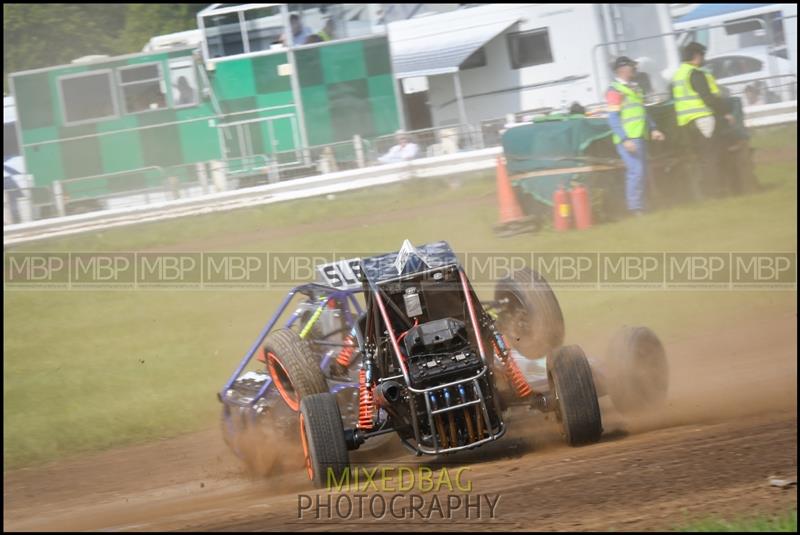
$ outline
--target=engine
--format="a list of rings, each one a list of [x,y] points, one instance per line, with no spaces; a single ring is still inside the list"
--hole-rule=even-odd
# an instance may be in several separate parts
[[[404,339],[405,351],[408,358],[409,375],[413,386],[424,388],[453,381],[457,379],[472,376],[482,365],[481,357],[470,346],[465,325],[462,321],[452,318],[445,318],[428,322],[410,329]]]

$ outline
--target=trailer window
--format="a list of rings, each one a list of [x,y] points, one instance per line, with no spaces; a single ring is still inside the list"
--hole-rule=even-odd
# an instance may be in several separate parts
[[[548,30],[545,28],[535,30],[511,33],[507,35],[507,40],[512,68],[516,69],[549,63],[553,62]]]
[[[244,12],[246,32],[249,48],[249,52],[268,50],[275,44],[279,44],[282,36],[284,26],[281,11],[279,6],[271,6],[262,8],[252,9]]]
[[[373,33],[372,21],[369,6],[365,4],[287,4],[290,15],[290,29],[294,32],[293,39],[294,46],[299,46],[363,36]]]
[[[192,63],[185,60],[177,60],[170,63],[170,78],[173,107],[178,108],[196,105],[198,102],[198,86],[194,67]]]
[[[225,14],[208,16],[204,18],[204,24],[209,56],[212,58],[241,54],[245,52],[240,21],[240,12],[234,12]]]
[[[59,78],[59,87],[61,95],[64,120],[67,124],[92,121],[97,121],[117,116],[116,103],[113,93],[112,86],[111,71],[97,71],[67,76]]]
[[[156,63],[130,66],[118,69],[119,83],[122,91],[125,113],[130,114],[166,108],[166,99],[160,65]]]

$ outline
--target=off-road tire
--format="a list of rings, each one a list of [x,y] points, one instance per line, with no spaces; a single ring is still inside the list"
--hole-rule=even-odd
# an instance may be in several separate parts
[[[316,359],[308,343],[301,339],[296,332],[284,328],[274,331],[267,336],[264,345],[264,352],[267,362],[267,368],[282,398],[293,411],[299,411],[301,399],[308,395],[328,392],[328,385]]]
[[[628,414],[655,409],[663,404],[667,396],[669,375],[667,357],[662,343],[652,330],[643,326],[625,326],[619,330],[611,340],[606,357],[606,363],[608,367],[608,391],[614,405],[621,413]]]
[[[600,408],[589,362],[581,348],[576,345],[559,347],[547,358],[548,376],[557,399],[557,412],[567,443],[572,447],[599,441],[602,433],[602,424]]]
[[[511,277],[498,281],[495,287],[495,301],[509,300],[507,304],[503,306],[498,317],[497,326],[509,345],[529,359],[537,359],[548,354],[563,343],[565,332],[563,315],[555,294],[543,276],[533,269],[527,267],[513,273]]]
[[[322,393],[303,397],[300,404],[300,426],[301,440],[305,457],[307,474],[316,488],[324,488],[328,482],[329,474],[337,481],[342,481],[342,477],[349,468],[349,455],[345,440],[344,430],[338,405],[334,396],[328,393]]]

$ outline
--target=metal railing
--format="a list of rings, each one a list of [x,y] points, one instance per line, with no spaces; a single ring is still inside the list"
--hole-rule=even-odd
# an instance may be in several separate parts
[[[159,166],[148,166],[136,169],[61,180],[53,183],[53,195],[60,215],[83,213],[108,208],[139,204],[148,204],[154,200],[163,198],[165,191],[164,169]],[[122,199],[122,202],[113,202]]]
[[[49,218],[59,215],[52,189],[48,187],[20,187],[13,189],[4,190],[4,224],[13,224]]]
[[[784,74],[780,75],[761,77],[729,83],[719,82],[719,85],[725,88],[731,96],[741,98],[744,106],[767,104],[797,100],[797,79],[795,74]]]

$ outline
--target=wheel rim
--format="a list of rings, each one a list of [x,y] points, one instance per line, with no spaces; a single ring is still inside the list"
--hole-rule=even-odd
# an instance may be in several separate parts
[[[271,352],[267,352],[266,356],[269,373],[272,378],[279,393],[287,405],[295,412],[299,411],[299,397],[292,385],[287,372],[280,361],[275,354]]]
[[[309,452],[308,444],[304,422],[304,417],[301,412],[299,421],[300,423],[300,428],[301,442],[303,450],[306,472],[310,480],[313,480],[313,468]]]

